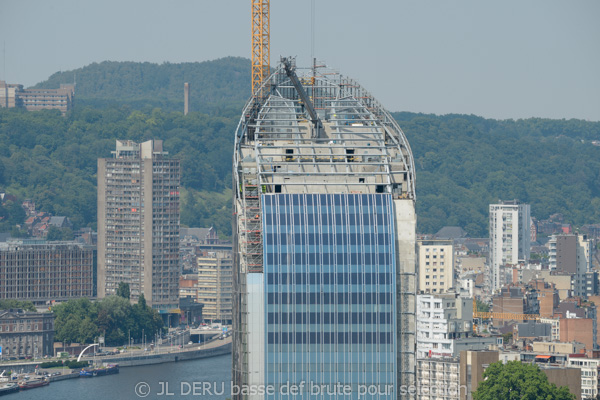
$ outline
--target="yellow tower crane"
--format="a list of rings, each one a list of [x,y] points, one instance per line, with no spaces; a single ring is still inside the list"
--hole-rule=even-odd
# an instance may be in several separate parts
[[[257,93],[263,82],[269,75],[270,71],[270,0],[252,0],[252,93],[262,97],[262,93]]]

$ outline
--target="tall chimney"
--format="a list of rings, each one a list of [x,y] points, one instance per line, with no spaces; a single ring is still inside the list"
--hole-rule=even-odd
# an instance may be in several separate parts
[[[184,83],[184,115],[187,115],[189,111],[189,83],[185,82],[187,83]]]

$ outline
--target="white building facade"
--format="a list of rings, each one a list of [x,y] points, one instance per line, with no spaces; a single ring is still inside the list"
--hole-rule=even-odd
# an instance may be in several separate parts
[[[508,264],[514,265],[520,262],[526,262],[530,259],[531,228],[530,205],[526,204],[522,204],[517,200],[512,200],[489,205],[489,216],[490,220],[489,229],[490,241],[489,264],[490,284],[493,291],[500,289],[508,280],[503,267]]]
[[[592,359],[577,357],[569,357],[567,362],[569,367],[576,367],[581,369],[581,387],[582,399],[596,399],[599,392],[598,389],[598,373],[600,366],[600,359]]]
[[[434,295],[418,295],[417,300],[417,358],[438,357],[454,357],[456,353],[455,345],[456,340],[470,337],[472,332],[472,324],[473,312],[472,299],[460,296],[455,293]]]

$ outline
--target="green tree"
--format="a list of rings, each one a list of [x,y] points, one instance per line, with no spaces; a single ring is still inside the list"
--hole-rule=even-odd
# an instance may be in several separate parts
[[[478,299],[476,299],[476,303],[477,311],[480,312],[489,312],[490,308],[489,304],[482,301]]]
[[[506,364],[499,362],[491,364],[485,371],[483,376],[484,380],[480,382],[478,388],[473,394],[473,400],[575,400],[575,396],[569,392],[568,387],[562,386],[559,388],[554,384],[549,383],[546,375],[536,365],[524,364],[518,361],[511,361]]]
[[[11,232],[11,236],[16,237],[21,237],[21,231],[15,225],[22,225],[24,221],[26,216],[25,212],[21,206],[18,201],[8,201],[3,204],[0,201],[0,232]]]
[[[21,301],[12,299],[9,299],[5,300],[0,300],[0,310],[15,309],[22,309],[26,311],[31,311],[35,313],[36,309],[33,303],[29,301]]]
[[[130,298],[130,288],[129,284],[124,282],[120,282],[116,292],[116,295],[129,300]]]
[[[71,300],[52,307],[52,311],[55,315],[55,341],[73,342],[82,343],[92,343],[98,335],[98,330],[97,325],[92,321],[96,319],[96,305],[86,298]]]
[[[61,229],[53,225],[51,225],[48,230],[46,238],[49,241],[58,241],[62,240],[62,233]]]

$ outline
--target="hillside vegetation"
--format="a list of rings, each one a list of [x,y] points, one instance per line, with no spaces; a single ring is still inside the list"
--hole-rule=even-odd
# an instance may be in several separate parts
[[[237,57],[229,57],[212,61],[188,63],[165,63],[161,64],[129,62],[117,62],[107,61],[92,64],[75,70],[55,73],[47,81],[37,84],[34,88],[58,88],[61,83],[76,83],[76,92],[75,97],[77,104],[85,106],[102,107],[117,104],[126,104],[133,108],[139,109],[159,107],[168,111],[183,111],[184,97],[184,82],[190,83],[190,111],[199,111],[214,114],[238,114],[251,93],[250,60]]]
[[[438,116],[408,113],[394,113],[395,117],[406,134],[414,154],[417,173],[417,209],[419,231],[432,233],[445,225],[461,225],[472,235],[487,236],[489,204],[500,200],[518,199],[531,205],[532,216],[542,220],[554,213],[563,213],[567,221],[579,225],[600,222],[600,147],[592,145],[591,140],[600,140],[600,123],[577,120],[552,120],[546,119],[506,120],[500,121],[465,115],[452,115]]]
[[[96,225],[96,180],[97,158],[110,157],[117,139],[129,139],[139,142],[150,139],[162,139],[170,156],[180,158],[182,167],[182,224],[190,226],[215,226],[222,234],[231,235],[231,167],[234,133],[242,106],[249,92],[249,60],[229,58],[207,63],[174,64],[100,63],[77,70],[77,98],[102,100],[105,106],[99,107],[78,103],[74,111],[63,118],[58,111],[27,112],[11,109],[0,109],[0,191],[35,200],[41,210],[71,217],[76,227]],[[501,199],[518,199],[531,204],[533,216],[542,219],[556,212],[563,213],[567,221],[577,225],[600,222],[600,148],[590,142],[600,139],[600,123],[575,120],[528,119],[500,121],[465,115],[440,116],[408,113],[394,113],[412,146],[417,174],[418,230],[424,233],[432,233],[445,225],[462,225],[472,236],[487,236],[488,205]],[[188,78],[194,76],[200,81],[210,81],[216,100],[211,104],[210,90],[206,92],[206,109],[184,116],[172,107],[182,96],[183,80],[190,81],[193,89],[201,87]],[[0,208],[0,231],[8,231],[22,216],[15,205],[8,204]],[[55,87],[74,71],[57,74],[38,86]],[[159,97],[168,99],[165,109],[149,107]],[[115,78],[115,68],[122,68],[124,77],[134,73],[128,81]],[[170,76],[168,71],[177,71],[181,79]]]
[[[58,111],[25,112],[12,109],[0,111],[0,190],[15,195],[21,200],[28,198],[35,200],[37,209],[70,217],[76,227],[87,226],[96,227],[97,195],[97,158],[110,158],[117,139],[129,139],[138,142],[153,139],[161,139],[170,157],[181,159],[182,176],[181,183],[182,223],[191,226],[214,226],[221,232],[228,234],[231,230],[231,166],[234,131],[237,123],[233,118],[213,117],[199,113],[191,113],[185,117],[180,112],[164,112],[157,108],[147,113],[125,107],[119,108],[93,109],[88,107],[78,109],[63,118]],[[0,210],[0,216],[7,213],[11,208],[7,206]],[[10,226],[3,226],[0,220],[0,231],[10,231]],[[12,222],[15,218],[6,218]]]

